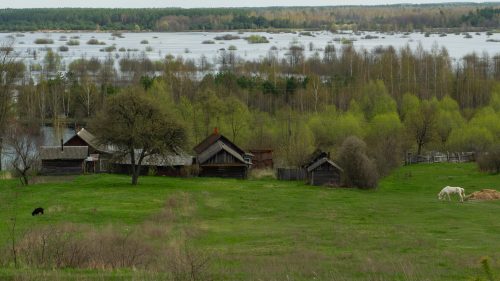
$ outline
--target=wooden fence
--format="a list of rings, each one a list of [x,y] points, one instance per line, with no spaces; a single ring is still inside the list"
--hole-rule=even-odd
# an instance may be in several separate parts
[[[280,180],[304,180],[307,178],[307,174],[305,170],[301,168],[277,168],[277,178]]]
[[[415,164],[422,163],[437,163],[448,162],[452,163],[475,162],[475,156],[474,152],[454,152],[450,153],[432,152],[434,153],[429,153],[425,155],[414,155],[410,153],[407,156],[405,160],[405,165]]]

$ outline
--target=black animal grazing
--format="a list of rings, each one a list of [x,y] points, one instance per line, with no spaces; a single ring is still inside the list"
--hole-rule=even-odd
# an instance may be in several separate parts
[[[44,209],[40,207],[37,208],[33,210],[35,211],[32,212],[32,216],[41,215],[45,214],[44,213]]]

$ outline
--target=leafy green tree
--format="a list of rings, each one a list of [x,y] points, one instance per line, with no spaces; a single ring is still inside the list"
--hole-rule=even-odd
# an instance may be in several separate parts
[[[449,147],[457,151],[471,151],[479,153],[483,152],[488,150],[494,142],[494,137],[491,132],[487,129],[483,127],[479,127],[473,126],[469,124],[461,128],[452,131],[449,138]]]
[[[335,135],[339,132],[335,130],[335,126],[339,115],[336,110],[335,106],[328,106],[324,111],[314,114],[309,118],[308,125],[313,133],[315,138],[316,146],[321,149],[327,151],[331,150],[336,144],[337,139]]]
[[[405,121],[406,117],[413,111],[417,111],[420,106],[420,101],[417,96],[414,95],[410,93],[405,93],[402,98],[402,100],[399,111],[401,119],[401,120]]]
[[[277,156],[284,162],[279,164],[290,166],[299,166],[303,165],[315,149],[314,143],[315,143],[313,134],[302,116],[293,113],[289,110],[284,109],[278,113],[277,122],[278,130],[276,130],[277,135],[274,139],[277,152]]]
[[[402,137],[404,130],[403,124],[401,122],[397,113],[394,112],[376,115],[369,123],[367,135],[365,139],[368,144],[368,149],[369,153],[374,159],[380,175],[386,175],[393,169],[399,166],[403,155],[402,152]]]
[[[48,49],[45,55],[44,60],[44,69],[47,74],[50,73],[54,73],[60,70],[61,70],[62,66],[61,62],[62,58],[59,54],[55,52],[51,49]]]
[[[497,83],[493,89],[491,94],[490,105],[496,112],[500,112],[500,83]]]
[[[371,120],[375,115],[387,113],[392,112],[396,112],[396,103],[392,97],[388,93],[383,81],[378,80],[376,81],[371,81],[363,88],[362,93],[359,104],[367,120]]]
[[[184,128],[180,126],[177,120],[166,112],[162,111],[161,108],[150,99],[146,98],[142,93],[130,90],[121,94],[108,98],[104,107],[97,115],[94,119],[91,125],[97,137],[101,143],[114,146],[119,154],[130,159],[132,174],[132,184],[137,185],[142,163],[145,157],[160,156],[164,153],[174,151],[183,145],[186,133]]]
[[[238,143],[242,138],[246,138],[248,131],[248,125],[250,118],[250,113],[246,105],[237,98],[233,96],[224,100],[225,104],[224,110],[223,114],[224,114],[224,127],[228,127],[230,134],[230,138],[234,143]]]
[[[445,147],[450,134],[454,130],[464,126],[465,121],[460,112],[459,107],[457,102],[448,96],[445,96],[438,104],[438,108],[436,126],[436,132],[439,139],[441,143],[441,148]]]
[[[496,141],[500,141],[500,112],[495,112],[493,108],[489,107],[485,107],[478,111],[470,121],[469,123],[471,126],[484,128],[488,130],[492,135]]]
[[[417,109],[410,109],[406,115],[405,124],[408,136],[416,143],[417,147],[417,154],[420,155],[424,146],[428,143],[432,141],[435,134],[436,127],[437,121],[437,106],[435,102],[425,100],[419,103]]]

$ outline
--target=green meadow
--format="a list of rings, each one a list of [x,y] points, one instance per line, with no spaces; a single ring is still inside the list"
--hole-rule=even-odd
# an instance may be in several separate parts
[[[173,276],[156,261],[155,266],[109,269],[34,267],[20,261],[17,269],[7,257],[14,233],[18,243],[29,232],[37,229],[67,225],[100,231],[113,227],[115,231],[140,233],[141,241],[151,247],[151,251],[165,247],[189,248],[198,257],[203,257],[204,264],[196,278],[186,277],[185,280],[448,280],[489,280],[479,261],[487,256],[494,279],[500,281],[500,201],[475,201],[460,203],[456,197],[452,202],[437,200],[437,193],[446,185],[465,187],[466,194],[485,188],[500,189],[500,175],[489,175],[478,172],[475,164],[421,164],[399,168],[381,181],[377,190],[364,190],[307,186],[301,182],[278,181],[273,179],[245,180],[194,178],[140,177],[138,186],[131,186],[129,177],[117,175],[96,175],[80,176],[68,181],[42,183],[20,188],[17,180],[0,180],[0,245],[4,250],[0,280],[181,280],[180,275]],[[45,208],[45,215],[33,217],[30,212],[37,207]],[[16,230],[12,232],[12,217],[16,217]]]

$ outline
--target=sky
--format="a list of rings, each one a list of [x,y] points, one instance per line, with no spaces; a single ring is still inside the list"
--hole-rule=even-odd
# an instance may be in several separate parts
[[[417,3],[456,2],[460,0],[373,0],[369,1],[365,0],[84,0],[86,1],[78,0],[0,0],[0,8],[35,8],[48,7],[52,8],[59,7],[93,7],[97,8],[106,7],[134,8],[145,7],[180,7],[184,8],[205,7],[255,7],[278,6],[318,6],[341,5],[378,5],[404,3]],[[485,2],[481,1],[467,0],[467,2]],[[487,2],[500,2],[500,0],[491,0]]]

